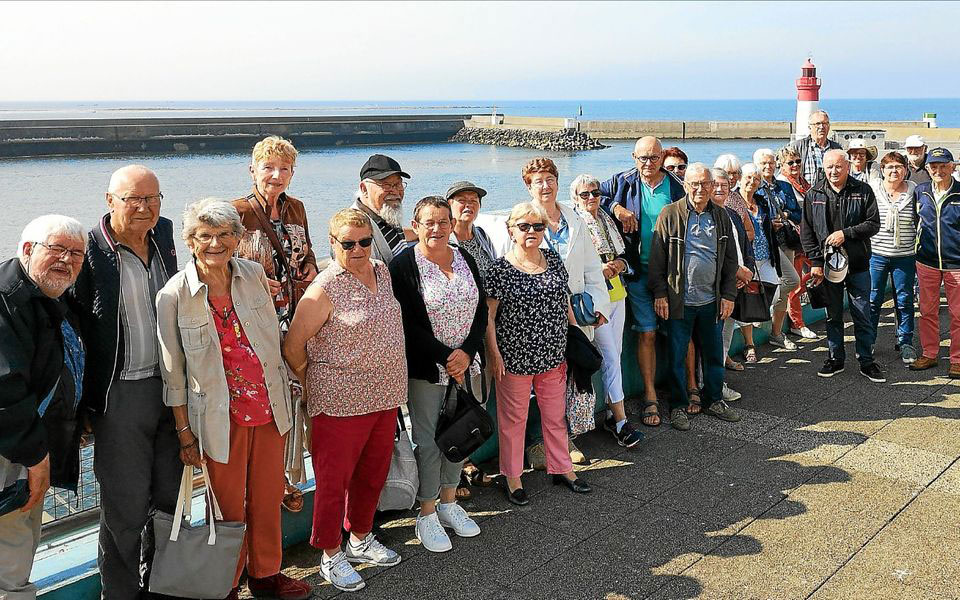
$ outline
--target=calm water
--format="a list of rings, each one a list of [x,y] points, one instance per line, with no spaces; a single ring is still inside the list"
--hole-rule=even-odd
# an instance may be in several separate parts
[[[179,237],[180,216],[186,204],[209,195],[228,199],[248,194],[252,184],[248,171],[249,154],[152,155],[0,160],[0,213],[8,216],[0,222],[0,257],[13,257],[21,229],[34,217],[53,212],[72,216],[91,227],[106,210],[104,194],[112,171],[131,162],[144,163],[158,174],[165,199],[161,214],[173,220]],[[529,198],[520,176],[521,167],[528,159],[544,153],[532,150],[464,144],[412,144],[375,147],[346,147],[305,151],[300,154],[290,193],[305,202],[317,253],[327,254],[325,239],[327,220],[336,210],[350,203],[358,182],[360,165],[375,151],[395,157],[412,176],[404,199],[408,214],[416,200],[428,194],[442,194],[453,181],[467,178],[489,191],[483,210],[504,209]],[[569,198],[568,185],[580,173],[590,173],[602,180],[632,166],[631,141],[614,141],[609,149],[587,152],[549,155],[559,164],[562,200]],[[731,152],[746,160],[761,145],[777,149],[787,140],[742,141],[712,140],[685,141],[665,140],[665,146],[680,145],[693,161],[713,162],[720,153]],[[186,255],[181,243],[181,264]]]

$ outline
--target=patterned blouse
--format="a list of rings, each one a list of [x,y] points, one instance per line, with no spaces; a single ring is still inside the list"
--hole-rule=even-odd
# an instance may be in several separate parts
[[[242,426],[257,426],[269,423],[273,418],[262,365],[250,343],[235,312],[231,296],[210,296],[208,300],[211,306],[215,328],[219,339],[230,400],[229,410],[232,422]]]
[[[312,417],[321,414],[337,417],[355,416],[394,409],[407,401],[407,375],[401,307],[394,296],[389,271],[381,261],[372,260],[377,284],[376,293],[370,290],[334,260],[312,283],[325,291],[334,307],[329,319],[307,343],[308,362],[306,388],[308,414]]]
[[[470,240],[458,240],[458,245],[472,257],[477,264],[478,270],[482,278],[485,277],[486,273],[490,268],[493,263],[494,257],[490,256],[480,243],[478,238],[475,234]]]
[[[415,246],[414,254],[420,275],[422,294],[434,337],[443,344],[454,349],[462,346],[469,334],[479,302],[479,290],[472,272],[460,252],[453,250],[453,279],[448,279],[438,265],[428,260]],[[440,376],[439,384],[446,386],[448,382],[448,376],[444,365],[438,365]],[[475,376],[480,375],[479,355],[471,366],[471,374]]]
[[[495,323],[497,344],[507,372],[519,375],[532,375],[544,373],[560,365],[565,359],[568,318],[568,274],[559,255],[551,249],[541,249],[547,261],[544,273],[530,274],[519,270],[504,258],[499,258],[492,266],[485,280],[488,296],[499,300]]]

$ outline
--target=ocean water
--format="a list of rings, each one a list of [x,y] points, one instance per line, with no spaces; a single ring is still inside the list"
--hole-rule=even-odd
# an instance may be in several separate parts
[[[32,219],[45,213],[69,214],[91,228],[106,210],[105,191],[112,171],[133,162],[145,164],[158,174],[165,199],[160,214],[173,220],[179,238],[181,216],[186,204],[208,196],[230,199],[248,194],[252,184],[247,167],[250,159],[247,153],[148,155],[85,157],[62,157],[0,160],[0,214],[7,215],[0,223],[0,257],[13,257],[21,229]],[[520,176],[521,168],[529,159],[544,153],[533,150],[454,143],[311,149],[300,153],[289,192],[305,203],[316,252],[327,255],[327,221],[335,211],[349,204],[357,187],[360,167],[371,153],[380,152],[396,158],[411,176],[404,201],[408,217],[416,200],[426,195],[443,194],[452,182],[467,178],[488,191],[482,210],[501,210],[530,199]],[[585,152],[549,154],[560,170],[560,200],[569,199],[569,183],[578,175],[587,172],[602,180],[632,167],[632,141],[613,141],[608,149]],[[760,145],[777,149],[788,140],[741,141],[735,140],[664,140],[664,146],[680,145],[692,160],[711,164],[719,154],[731,152],[747,161]],[[185,259],[185,247],[180,242],[181,264]]]
[[[779,121],[795,119],[796,101],[792,98],[776,99],[722,100],[592,100],[572,101],[514,100],[441,100],[369,102],[359,101],[301,101],[255,102],[233,101],[199,102],[0,102],[0,120],[42,119],[263,116],[317,116],[397,114],[489,114],[494,106],[503,115],[577,117],[582,107],[582,119],[714,120]],[[854,120],[920,120],[924,112],[937,112],[940,127],[960,127],[960,98],[909,99],[825,99],[819,103],[835,121]]]

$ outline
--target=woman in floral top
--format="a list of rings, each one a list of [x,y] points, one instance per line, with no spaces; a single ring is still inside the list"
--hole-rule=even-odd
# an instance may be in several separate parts
[[[453,228],[451,207],[443,197],[431,196],[418,201],[412,224],[420,242],[400,253],[390,264],[394,293],[402,308],[408,372],[408,405],[420,481],[418,493],[420,513],[416,520],[415,533],[426,549],[435,552],[449,551],[453,545],[443,527],[451,528],[459,537],[473,537],[480,534],[480,528],[455,501],[463,462],[450,462],[442,454],[435,441],[437,425],[445,398],[456,389],[447,383],[470,384],[476,395],[480,395],[480,353],[487,322],[486,300],[477,266],[473,259],[464,249],[451,247],[450,238]]]
[[[485,280],[488,297],[489,321],[486,338],[490,365],[497,382],[497,410],[501,472],[506,476],[508,501],[522,506],[530,502],[520,479],[523,469],[524,436],[532,387],[536,391],[545,446],[547,471],[552,474],[554,484],[563,483],[576,492],[588,492],[592,489],[574,474],[569,453],[565,409],[566,369],[565,355],[568,324],[575,324],[568,294],[568,274],[560,256],[551,249],[540,249],[548,218],[543,210],[531,203],[520,203],[513,208],[507,222],[512,248],[491,266]]]

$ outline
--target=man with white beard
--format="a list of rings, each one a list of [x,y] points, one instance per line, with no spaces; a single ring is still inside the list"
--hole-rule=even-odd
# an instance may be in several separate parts
[[[371,256],[387,264],[407,246],[408,239],[415,239],[413,233],[405,230],[402,225],[403,214],[402,205],[406,183],[402,180],[411,176],[403,171],[396,160],[381,154],[374,154],[366,161],[360,171],[359,197],[353,206],[367,214],[376,226],[373,230],[373,250]]]

